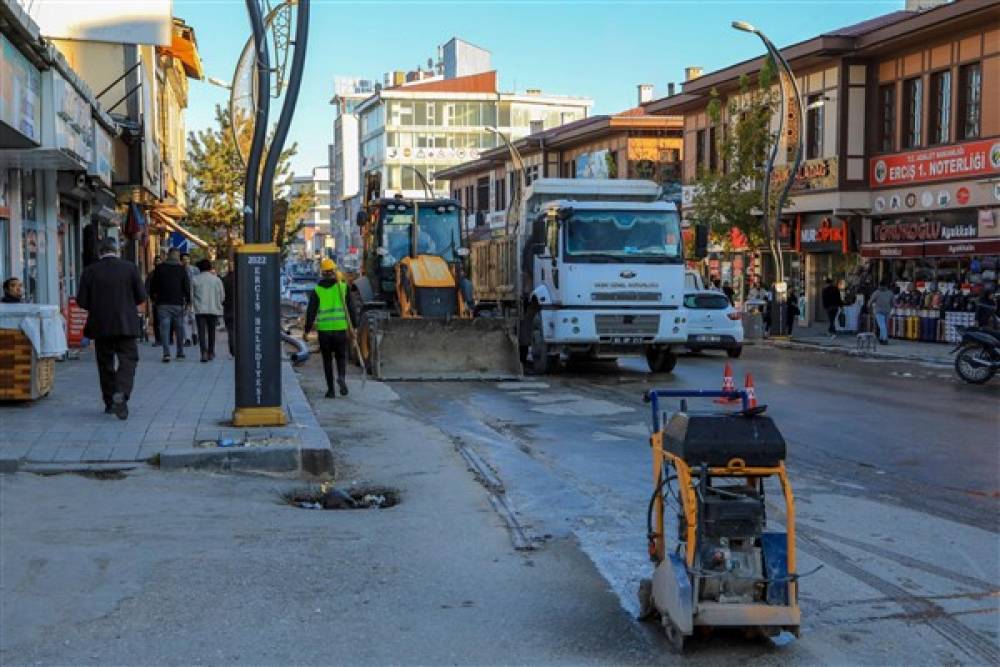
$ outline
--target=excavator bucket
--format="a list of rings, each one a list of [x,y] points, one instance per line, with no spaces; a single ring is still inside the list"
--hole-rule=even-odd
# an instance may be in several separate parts
[[[374,378],[381,380],[453,381],[458,380],[505,380],[517,378],[522,374],[517,342],[510,322],[499,318],[452,319],[410,319],[374,316],[370,318],[362,333],[366,338],[369,371]]]

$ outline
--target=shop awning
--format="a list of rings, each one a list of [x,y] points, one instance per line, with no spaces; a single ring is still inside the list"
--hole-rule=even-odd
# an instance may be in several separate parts
[[[191,232],[171,218],[159,211],[153,210],[151,214],[154,220],[161,224],[172,231],[179,233],[192,242],[202,248],[208,248],[209,244]]]
[[[156,48],[159,52],[175,57],[181,62],[187,75],[192,78],[201,80],[205,77],[194,34],[193,29],[185,24],[179,24],[175,22],[173,26],[172,42],[170,46]]]

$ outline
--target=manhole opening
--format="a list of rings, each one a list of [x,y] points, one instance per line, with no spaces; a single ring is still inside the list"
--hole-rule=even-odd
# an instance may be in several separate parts
[[[305,509],[339,510],[346,509],[384,509],[392,507],[400,503],[400,495],[398,490],[387,487],[358,487],[349,489],[327,488],[320,486],[312,486],[303,488],[289,490],[281,494],[284,501],[294,507]]]

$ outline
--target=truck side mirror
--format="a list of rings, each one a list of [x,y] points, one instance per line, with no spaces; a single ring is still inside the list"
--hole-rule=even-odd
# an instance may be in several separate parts
[[[695,248],[694,252],[695,258],[700,259],[706,257],[708,253],[709,229],[706,224],[695,224]]]
[[[360,227],[366,224],[368,219],[367,215],[365,211],[358,211],[356,215],[356,224]]]

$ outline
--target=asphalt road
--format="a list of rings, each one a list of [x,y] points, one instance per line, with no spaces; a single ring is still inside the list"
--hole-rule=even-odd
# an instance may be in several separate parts
[[[789,443],[788,463],[797,499],[801,573],[823,566],[816,574],[802,580],[803,638],[780,650],[782,663],[980,664],[999,663],[1000,582],[1000,457],[1000,382],[981,388],[958,383],[950,368],[906,363],[865,361],[821,352],[749,348],[733,366],[740,386],[745,373],[753,373],[759,402],[765,403]],[[535,535],[573,536],[604,576],[626,610],[634,613],[636,584],[652,568],[645,556],[645,510],[651,489],[649,408],[640,399],[647,388],[720,388],[725,356],[710,353],[682,358],[672,375],[651,375],[640,359],[572,367],[552,376],[515,383],[396,383],[392,386],[414,413],[479,452],[502,480],[519,518]],[[694,642],[692,654],[706,658],[761,657],[759,646],[740,651],[740,638]]]

